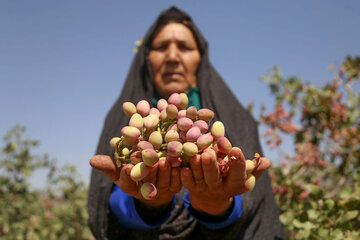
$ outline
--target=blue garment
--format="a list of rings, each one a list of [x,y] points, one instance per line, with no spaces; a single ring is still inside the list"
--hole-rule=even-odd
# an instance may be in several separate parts
[[[115,185],[112,192],[110,199],[110,207],[112,211],[116,216],[122,225],[126,227],[131,229],[146,230],[150,229],[159,228],[171,215],[175,205],[175,196],[171,204],[171,211],[164,213],[163,217],[153,224],[149,224],[144,221],[139,215],[135,207],[134,198],[128,195],[121,190],[119,186]]]
[[[175,206],[176,196],[172,201],[170,210],[164,214],[162,218],[150,225],[143,220],[138,213],[135,206],[134,198],[128,195],[121,190],[119,186],[115,185],[113,188],[113,191],[110,198],[110,207],[112,211],[116,216],[122,225],[128,228],[132,229],[143,230],[147,230],[151,229],[158,228],[170,217]],[[196,216],[193,209],[190,207],[189,194],[186,194],[183,199],[185,206],[193,217],[199,222],[205,226],[210,229],[219,229],[228,226],[236,221],[241,218],[242,210],[242,200],[241,195],[234,196],[234,202],[233,209],[229,216],[224,220],[220,222],[208,222]]]
[[[163,217],[153,224],[148,224],[141,218],[136,209],[134,201],[134,198],[130,196],[123,192],[118,186],[114,186],[112,192],[110,199],[110,207],[113,212],[117,217],[121,224],[126,227],[132,229],[143,230],[147,230],[151,229],[158,228],[170,217],[175,206],[176,197],[173,199],[170,210],[165,213]],[[189,200],[188,193],[183,198],[185,207],[186,207],[191,215],[199,222],[205,226],[210,229],[219,229],[228,226],[236,221],[241,218],[242,210],[242,202],[241,195],[235,196],[233,201],[234,201],[232,212],[229,215],[225,220],[218,222],[209,222],[199,218],[192,208]],[[201,109],[201,106],[199,89],[197,87],[189,89],[188,94],[189,102],[188,107],[195,106],[198,110]],[[155,97],[152,101],[153,105],[156,106],[158,101],[161,97],[159,94],[155,93]]]
[[[241,195],[238,195],[233,198],[233,208],[231,212],[228,217],[224,220],[219,222],[210,222],[200,218],[201,217],[197,217],[198,213],[197,215],[191,207],[191,204],[189,198],[189,193],[188,193],[183,197],[185,207],[187,208],[190,213],[196,220],[210,229],[218,229],[226,227],[240,219],[240,218],[242,214],[242,200]]]

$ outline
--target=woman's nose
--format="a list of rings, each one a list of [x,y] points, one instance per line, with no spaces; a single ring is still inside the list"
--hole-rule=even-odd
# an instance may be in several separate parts
[[[179,50],[176,45],[172,44],[171,44],[168,49],[167,58],[168,61],[173,62],[178,62],[179,60]]]

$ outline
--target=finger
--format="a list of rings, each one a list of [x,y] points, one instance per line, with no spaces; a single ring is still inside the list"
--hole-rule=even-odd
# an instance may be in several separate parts
[[[196,190],[196,187],[195,182],[193,178],[191,169],[187,167],[185,167],[181,169],[181,182],[184,186],[186,188],[191,192]]]
[[[206,183],[210,189],[218,189],[221,187],[222,183],[222,179],[220,175],[218,164],[216,160],[216,156],[210,152],[205,152],[201,154],[201,160],[204,177]]]
[[[171,168],[169,163],[165,159],[161,159],[160,161],[159,159],[158,167],[156,183],[156,186],[158,190],[165,189],[167,190],[168,189],[170,185],[171,173]]]
[[[228,175],[226,179],[226,188],[229,189],[241,189],[245,181],[246,177],[246,165],[245,158],[240,148],[235,147],[229,152],[230,164],[229,171]]]
[[[138,193],[139,184],[132,180],[130,176],[130,173],[133,166],[132,164],[127,164],[122,167],[119,180],[113,182],[121,188],[121,190],[129,195],[134,196],[136,196]]]
[[[201,164],[200,156],[201,155],[197,154],[190,158],[190,164],[192,172],[193,177],[196,185],[200,185],[205,183],[204,180],[203,170]]]
[[[154,184],[156,186],[157,173],[158,171],[159,163],[158,163],[154,164],[154,165],[150,167],[150,171],[148,175],[143,179],[143,182],[148,182]]]
[[[171,192],[176,193],[180,192],[182,185],[181,186],[180,172],[180,168],[171,168],[171,177],[170,188],[169,188]]]
[[[269,159],[265,158],[261,157],[263,158],[260,158],[260,162],[259,166],[255,169],[254,170],[252,173],[255,177],[256,179],[260,178],[260,177],[264,171],[266,171],[271,165],[271,163]]]
[[[90,164],[92,167],[101,171],[109,178],[113,181],[119,179],[120,175],[121,168],[118,168],[115,162],[115,160],[108,156],[104,155],[94,155],[90,160]]]

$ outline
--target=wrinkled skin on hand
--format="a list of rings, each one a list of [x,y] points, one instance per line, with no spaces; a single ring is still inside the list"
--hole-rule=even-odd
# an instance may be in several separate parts
[[[186,167],[181,170],[181,179],[182,183],[189,191],[189,197],[192,207],[197,211],[216,216],[222,216],[231,205],[234,196],[250,191],[248,190],[246,180],[247,182],[246,165],[244,156],[239,148],[233,148],[230,153],[231,160],[229,164],[229,172],[227,176],[222,177],[218,166],[215,152],[205,152],[200,155],[196,155],[190,159],[190,168]],[[268,158],[260,158],[259,163],[252,173],[257,180],[264,171],[270,167],[271,164]]]
[[[137,199],[142,203],[149,207],[158,207],[167,206],[173,199],[175,194],[181,190],[180,172],[180,168],[171,168],[168,162],[162,159],[152,167],[150,173],[143,181],[153,183],[157,189],[157,194],[155,198],[151,200],[145,200],[140,191],[141,183],[134,182],[130,177],[130,174],[133,164],[126,164],[119,168],[115,165],[115,160],[108,156],[102,155],[97,155],[91,158],[90,163],[91,166],[101,171],[117,185],[120,187],[123,192]]]
[[[247,183],[246,165],[244,156],[239,148],[233,148],[230,153],[229,171],[226,177],[221,175],[217,161],[215,152],[211,151],[205,152],[200,155],[198,154],[190,158],[190,167],[178,168],[172,168],[166,160],[162,159],[152,167],[150,173],[143,181],[154,184],[158,192],[155,198],[151,200],[147,200],[140,194],[141,183],[134,182],[130,177],[131,170],[134,165],[130,164],[126,164],[119,168],[115,165],[115,160],[108,156],[102,155],[96,155],[90,161],[91,166],[101,171],[117,185],[121,188],[122,191],[137,199],[143,204],[150,208],[163,207],[168,205],[183,186],[189,190],[189,196],[192,207],[196,210],[210,215],[219,216],[223,215],[230,207],[234,196],[248,192]],[[259,163],[252,173],[257,180],[261,176],[263,172],[269,168],[271,164],[267,158],[260,158]]]

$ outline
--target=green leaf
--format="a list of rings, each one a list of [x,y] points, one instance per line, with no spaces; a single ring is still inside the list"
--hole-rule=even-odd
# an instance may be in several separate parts
[[[321,227],[318,231],[319,238],[320,237],[323,239],[328,239],[329,237],[329,230],[322,228]]]
[[[334,200],[330,199],[327,199],[325,202],[325,208],[329,210],[332,210],[335,204]]]
[[[295,239],[308,239],[310,235],[310,231],[308,230],[302,230],[298,231],[295,237]]]
[[[344,236],[341,230],[339,229],[335,229],[332,233],[331,231],[330,237],[331,235],[331,238],[335,239],[339,239],[340,240],[344,239]]]
[[[281,222],[285,225],[293,221],[294,217],[293,213],[290,211],[286,212],[283,212],[285,213],[281,214],[279,218]]]
[[[314,210],[315,209],[311,209],[307,211],[307,215],[309,219],[310,220],[314,220],[318,218],[319,217],[319,213]]]
[[[317,209],[318,207],[318,206],[317,202],[313,201],[311,201],[310,204],[313,209]]]
[[[346,214],[344,216],[344,220],[347,221],[351,220],[355,218],[359,215],[359,211],[357,210],[354,210],[346,212]]]
[[[323,195],[322,189],[320,187],[313,184],[309,184],[308,183],[307,188],[312,196],[316,199],[320,199]]]
[[[299,220],[295,219],[293,222],[293,223],[296,228],[303,229],[312,229],[316,227],[314,224],[308,221],[304,222],[300,222]]]

